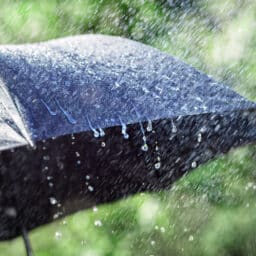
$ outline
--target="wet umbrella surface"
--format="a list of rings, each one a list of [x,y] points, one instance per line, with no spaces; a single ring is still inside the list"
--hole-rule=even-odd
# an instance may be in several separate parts
[[[228,88],[177,59],[148,46],[122,38],[97,35],[88,35],[61,39],[44,43],[27,45],[0,45],[0,150],[0,239],[5,240],[19,236],[23,230],[29,230],[81,209],[88,208],[98,204],[113,201],[141,191],[156,191],[169,188],[176,179],[218,154],[226,152],[232,147],[256,141],[256,106]]]

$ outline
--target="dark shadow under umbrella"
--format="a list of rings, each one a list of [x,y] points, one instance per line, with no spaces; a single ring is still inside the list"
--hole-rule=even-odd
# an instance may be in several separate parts
[[[0,46],[0,183],[0,239],[5,240],[13,238],[34,228],[76,211],[123,198],[131,194],[143,191],[157,191],[170,188],[173,182],[192,169],[221,153],[226,153],[230,148],[256,141],[256,106],[230,89],[177,59],[148,46],[123,38],[97,35],[88,35],[66,38],[39,44],[23,45],[4,45]]]

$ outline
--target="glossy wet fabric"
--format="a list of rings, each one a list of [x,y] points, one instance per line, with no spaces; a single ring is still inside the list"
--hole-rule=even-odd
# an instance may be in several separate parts
[[[248,101],[233,91],[173,57],[145,45],[122,38],[97,35],[89,35],[57,40],[39,44],[15,46],[0,46],[0,112],[1,116],[0,125],[0,240],[10,239],[21,234],[24,229],[30,230],[82,209],[117,200],[142,191],[157,191],[170,188],[175,180],[201,164],[221,153],[225,153],[231,148],[256,141],[256,105]]]
[[[153,120],[206,113],[219,113],[250,108],[255,106],[228,88],[177,59],[143,44],[122,38],[98,35],[88,35],[61,39],[44,43],[28,45],[0,46],[0,97],[5,99],[0,106],[0,110],[5,123],[0,133],[5,134],[7,122],[9,127],[8,133],[12,134],[8,140],[11,148],[14,144],[23,144],[24,140],[30,143],[36,141],[62,135],[125,124],[131,124],[142,121]],[[0,144],[1,148],[9,148],[8,143],[5,141]],[[16,120],[20,114],[22,120]],[[16,108],[11,106],[16,104]]]

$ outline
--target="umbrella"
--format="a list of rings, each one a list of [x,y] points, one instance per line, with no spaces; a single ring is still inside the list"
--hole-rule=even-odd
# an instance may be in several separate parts
[[[148,46],[124,38],[98,35],[85,35],[72,37],[34,44],[0,46],[0,217],[0,240],[7,240],[25,233],[29,230],[79,210],[103,203],[111,202],[142,191],[156,191],[169,188],[173,182],[186,173],[219,154],[227,152],[230,148],[256,141],[256,104],[245,99],[229,88],[177,59]]]

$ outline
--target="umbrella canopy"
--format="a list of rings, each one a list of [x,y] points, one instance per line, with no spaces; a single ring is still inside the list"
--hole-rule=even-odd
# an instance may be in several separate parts
[[[97,204],[113,201],[141,191],[155,191],[169,188],[177,178],[220,153],[226,152],[232,147],[256,141],[256,106],[230,89],[177,59],[148,46],[124,38],[98,35],[85,35],[55,40],[43,43],[22,45],[0,45],[0,230],[0,239],[5,240],[20,235],[24,228],[29,230],[78,210],[90,207]]]

